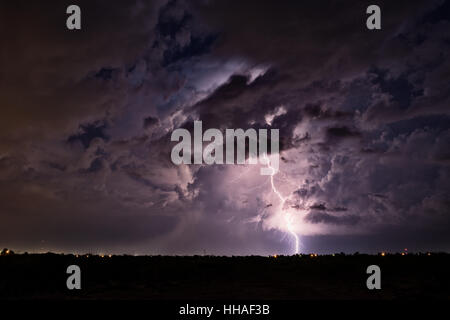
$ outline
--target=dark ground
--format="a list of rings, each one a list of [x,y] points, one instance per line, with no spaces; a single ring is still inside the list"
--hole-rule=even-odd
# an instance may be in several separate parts
[[[308,255],[268,257],[226,257],[204,256],[183,257],[163,256],[84,256],[45,254],[0,255],[0,299],[159,299],[163,300],[224,299],[280,300],[319,299],[450,299],[450,254],[434,254],[382,255],[332,255],[313,257]],[[66,269],[71,263],[81,267],[82,289],[69,291],[66,287]],[[368,290],[366,286],[366,268],[373,264],[381,266],[381,290]]]

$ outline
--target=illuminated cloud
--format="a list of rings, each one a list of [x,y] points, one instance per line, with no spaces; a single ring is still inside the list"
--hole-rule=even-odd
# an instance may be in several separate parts
[[[232,2],[223,0],[190,2],[182,1],[126,2],[80,1],[85,16],[82,32],[70,34],[61,26],[64,5],[55,3],[35,4],[19,0],[2,5],[2,23],[9,26],[0,30],[2,42],[0,89],[2,114],[0,121],[0,241],[17,251],[67,250],[74,251],[185,254],[201,253],[226,254],[258,254],[293,253],[293,242],[284,216],[292,216],[292,230],[300,237],[300,250],[315,252],[396,250],[406,246],[412,250],[449,250],[450,133],[449,56],[449,16],[440,13],[449,1],[381,1],[383,29],[371,34],[364,26],[365,1],[322,3],[263,1]],[[271,186],[270,177],[259,175],[259,166],[174,165],[170,159],[170,133],[177,128],[192,129],[193,120],[201,120],[206,128],[275,128],[280,130],[280,171],[272,178],[277,190],[285,200],[284,205]]]

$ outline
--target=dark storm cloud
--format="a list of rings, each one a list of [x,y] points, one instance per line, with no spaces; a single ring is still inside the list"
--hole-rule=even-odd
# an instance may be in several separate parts
[[[311,211],[304,219],[313,223],[318,223],[320,222],[328,224],[334,224],[339,225],[343,224],[348,225],[353,225],[357,224],[360,219],[361,219],[360,216],[354,215],[349,215],[337,216],[333,215],[323,212]]]
[[[188,5],[181,1],[171,0],[159,10],[158,21],[156,27],[157,38],[152,46],[155,48],[163,48],[163,58],[161,63],[164,67],[190,58],[208,53],[216,38],[216,34],[210,34],[203,32],[196,26],[194,18],[188,10]]]
[[[153,128],[159,124],[159,119],[154,117],[148,116],[150,117],[148,117],[144,119],[144,123],[143,125],[145,129]]]
[[[280,128],[281,171],[274,180],[299,220],[305,250],[326,251],[397,249],[397,241],[413,243],[416,248],[449,248],[450,239],[443,230],[449,225],[450,156],[449,19],[445,11],[450,1],[379,1],[382,12],[382,31],[367,31],[365,24],[367,1],[353,1],[320,3],[312,1],[139,1],[115,2],[98,0],[77,2],[82,7],[83,25],[81,32],[68,32],[65,27],[67,1],[48,1],[44,3],[4,2],[0,5],[1,37],[0,72],[0,198],[0,243],[26,250],[80,250],[161,253],[213,253],[240,254],[290,252],[288,237],[276,217],[280,202],[273,194],[268,180],[240,166],[174,166],[170,160],[170,134],[175,127],[191,128],[193,120],[203,120],[203,128]]]
[[[108,140],[108,138],[104,132],[107,126],[99,122],[95,122],[92,124],[80,125],[79,133],[70,136],[67,140],[70,143],[79,142],[86,148],[88,148],[92,140],[96,138],[100,138],[104,140]]]
[[[342,127],[333,127],[327,128],[327,135],[332,138],[342,138],[359,136],[361,134],[345,126]]]
[[[78,33],[68,33],[65,27],[65,11],[68,1],[48,1],[44,3],[32,3],[25,1],[17,1],[13,3],[2,3],[2,52],[1,67],[7,78],[3,78],[2,85],[3,108],[7,111],[9,116],[16,119],[13,127],[3,116],[2,130],[10,130],[36,124],[49,127],[46,131],[76,129],[80,120],[95,120],[91,117],[103,117],[106,110],[115,108],[115,100],[123,99],[124,88],[114,88],[90,78],[90,74],[96,75],[98,79],[112,78],[123,64],[132,63],[138,53],[146,47],[151,38],[152,14],[157,9],[152,5],[145,5],[137,1],[125,5],[120,3],[109,3],[105,1],[82,1],[78,4],[84,8],[84,29]],[[40,108],[30,108],[31,104],[38,104]]]

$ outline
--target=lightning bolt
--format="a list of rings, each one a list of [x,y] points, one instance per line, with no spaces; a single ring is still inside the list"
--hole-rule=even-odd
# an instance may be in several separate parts
[[[282,195],[277,189],[274,182],[274,177],[277,173],[276,169],[272,167],[270,160],[264,152],[264,158],[267,163],[268,168],[271,169],[270,179],[272,190],[278,197],[280,200],[280,208],[283,213],[284,209],[284,205],[287,199],[284,197]],[[299,239],[298,235],[294,232],[292,222],[293,224],[293,218],[291,213],[287,212],[284,214],[284,218],[286,222],[286,226],[289,233],[291,234],[295,241],[295,254],[299,254]]]

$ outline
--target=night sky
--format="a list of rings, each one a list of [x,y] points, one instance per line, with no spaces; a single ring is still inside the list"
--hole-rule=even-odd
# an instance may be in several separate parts
[[[239,1],[219,0],[185,1],[0,1],[0,246],[24,252],[77,252],[147,254],[292,254],[294,245],[283,214],[291,211],[293,228],[300,238],[300,252],[354,252],[450,250],[450,1]],[[171,161],[171,132],[177,128],[192,128],[194,119],[203,121],[203,128],[276,128],[280,130],[280,170],[274,178],[275,186],[287,200],[283,208],[271,187],[270,178],[259,174],[260,165],[174,165]],[[82,7],[82,30],[66,29],[66,7],[72,3]],[[366,29],[366,7],[372,3],[381,6],[382,30]]]

